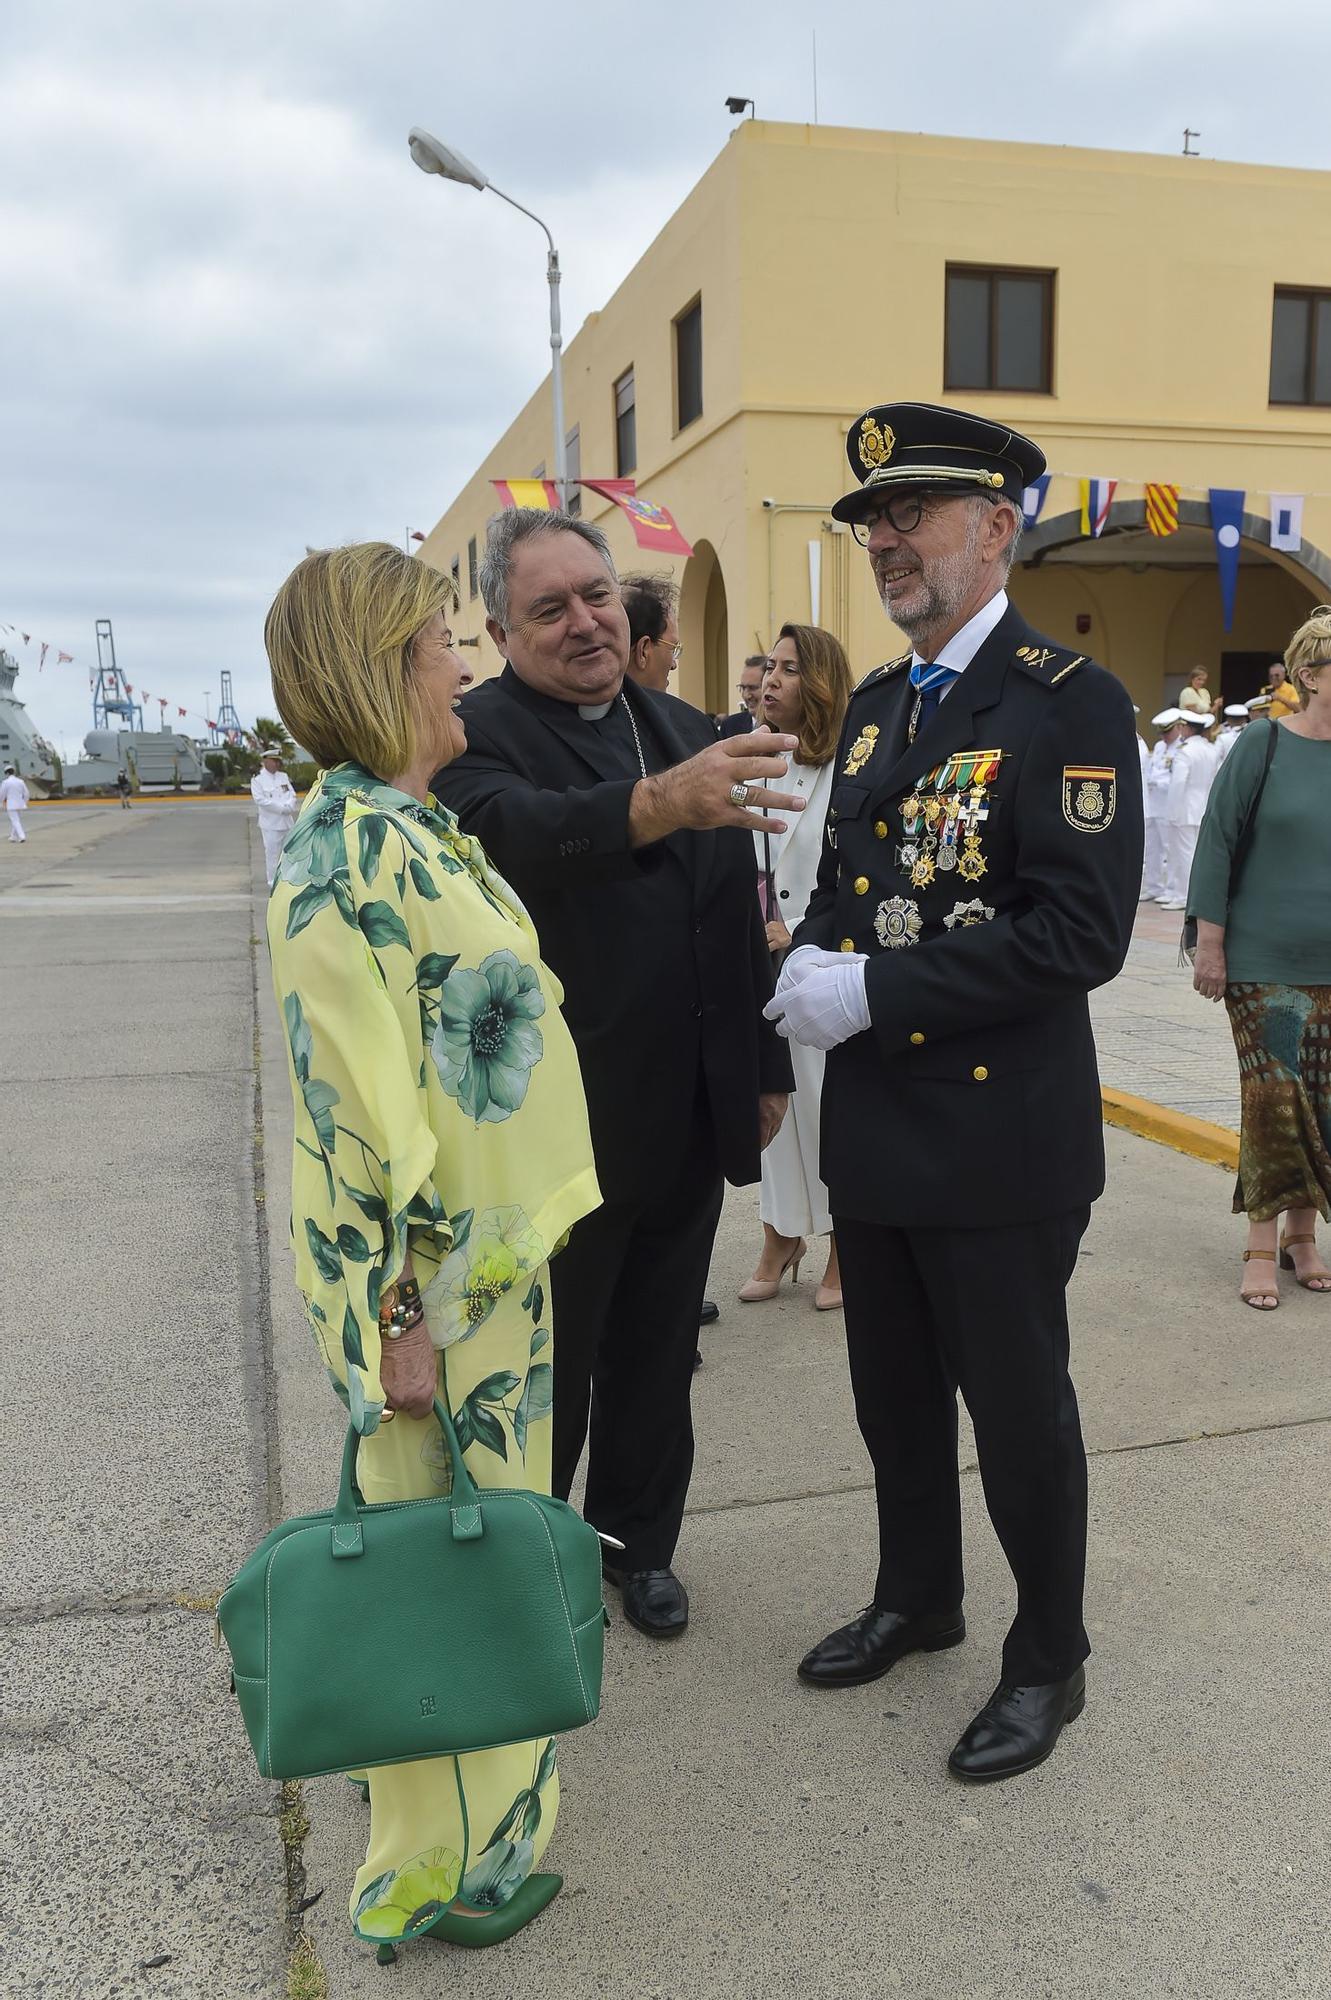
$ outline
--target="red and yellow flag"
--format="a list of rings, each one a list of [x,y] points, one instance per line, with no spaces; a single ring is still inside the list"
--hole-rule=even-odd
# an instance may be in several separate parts
[[[1151,534],[1158,537],[1167,536],[1177,531],[1180,486],[1160,483],[1147,483],[1145,488],[1146,500],[1146,523]]]
[[[638,547],[666,554],[693,555],[692,547],[683,536],[668,510],[637,495],[634,481],[613,479],[601,480],[584,479],[579,483],[615,503],[629,519]]]
[[[556,484],[551,480],[531,478],[509,480],[495,479],[492,483],[504,508],[530,508],[548,511],[557,510],[559,505]]]

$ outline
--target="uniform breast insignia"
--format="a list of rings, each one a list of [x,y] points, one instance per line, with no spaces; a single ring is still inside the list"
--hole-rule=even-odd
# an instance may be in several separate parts
[[[843,769],[843,775],[855,777],[873,755],[880,732],[879,725],[866,724],[852,746]]]
[[[1000,748],[956,753],[928,774],[901,803],[903,841],[897,850],[897,866],[915,888],[928,888],[939,874],[957,873],[965,880],[978,880],[988,867],[980,848],[981,827],[988,816],[986,795],[997,774],[1004,754]]]
[[[1078,831],[1097,833],[1105,831],[1113,821],[1116,803],[1116,769],[1112,767],[1064,767],[1062,797],[1063,815],[1068,824]]]
[[[976,898],[968,902],[957,901],[951,913],[943,919],[945,930],[970,927],[993,920],[995,913],[994,907],[983,904],[980,899]]]
[[[874,931],[881,945],[888,950],[912,946],[918,941],[923,921],[916,901],[897,896],[880,903],[874,918]]]
[[[873,416],[867,416],[861,424],[858,442],[858,453],[862,464],[868,472],[876,470],[890,459],[895,445],[895,434],[889,425],[880,426]]]
[[[988,817],[988,808],[984,801],[984,787],[976,786],[971,792],[963,808],[962,817],[965,830],[963,848],[957,863],[957,873],[967,882],[977,882],[987,871],[987,861],[980,847],[981,828]]]

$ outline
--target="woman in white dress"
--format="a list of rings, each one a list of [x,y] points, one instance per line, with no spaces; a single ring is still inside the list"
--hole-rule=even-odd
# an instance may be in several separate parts
[[[767,938],[775,963],[784,955],[814,891],[834,773],[834,755],[854,682],[845,652],[832,634],[818,627],[785,623],[767,661],[757,720],[773,730],[798,736],[799,748],[781,785],[806,797],[805,811],[791,819],[785,834],[755,834],[760,890],[766,900]],[[814,1301],[820,1310],[838,1310],[843,1302],[826,1187],[819,1173],[820,1102],[824,1053],[790,1043],[796,1086],[782,1129],[763,1153],[760,1210],[765,1237],[755,1273],[737,1295],[745,1304],[773,1298],[788,1269],[795,1283],[809,1237],[825,1234],[829,1240],[828,1261]]]

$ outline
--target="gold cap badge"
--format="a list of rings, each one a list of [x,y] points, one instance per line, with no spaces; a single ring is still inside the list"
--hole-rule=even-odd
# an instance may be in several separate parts
[[[871,471],[885,464],[890,458],[895,445],[895,435],[891,427],[886,425],[880,427],[871,415],[865,418],[861,424],[858,445],[859,456],[864,467]]]

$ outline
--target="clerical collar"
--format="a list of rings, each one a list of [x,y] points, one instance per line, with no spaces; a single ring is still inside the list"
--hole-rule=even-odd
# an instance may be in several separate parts
[[[612,699],[599,704],[578,704],[578,713],[584,721],[595,722],[604,719],[614,705]]]

